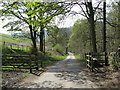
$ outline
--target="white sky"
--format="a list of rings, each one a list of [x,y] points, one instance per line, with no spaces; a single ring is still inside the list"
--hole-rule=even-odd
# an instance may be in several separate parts
[[[62,21],[62,23],[59,23],[58,27],[70,27],[73,26],[73,25],[77,19],[79,19],[79,18],[84,18],[83,16],[80,15],[68,16],[68,17],[65,17],[65,19]],[[2,20],[0,20],[0,33],[4,33],[4,34],[11,34],[7,30],[6,28],[2,28],[4,24],[6,24],[8,21],[2,22]],[[80,9],[78,6],[75,6],[71,9],[75,11],[79,11]],[[109,0],[106,0],[108,4],[108,2],[111,2]],[[93,0],[93,4],[96,0]],[[98,1],[98,0],[97,0]]]

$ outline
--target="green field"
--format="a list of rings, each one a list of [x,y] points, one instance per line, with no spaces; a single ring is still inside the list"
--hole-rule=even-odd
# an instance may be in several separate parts
[[[0,42],[4,42],[4,41],[8,43],[14,43],[18,44],[19,43],[29,43],[30,45],[31,42],[32,41],[25,38],[20,38],[14,37],[10,35],[0,33]]]
[[[29,40],[25,38],[18,38],[11,35],[4,34],[0,33],[0,52],[2,52],[2,54],[11,54],[11,53],[15,54],[19,54],[23,53],[24,55],[24,52],[28,52],[29,50],[29,48],[27,47],[23,47],[19,46],[18,48],[18,46],[14,46],[13,44],[12,48],[10,45],[3,45],[2,41],[3,42],[8,43],[20,44],[21,43],[29,45],[31,44],[31,40]]]

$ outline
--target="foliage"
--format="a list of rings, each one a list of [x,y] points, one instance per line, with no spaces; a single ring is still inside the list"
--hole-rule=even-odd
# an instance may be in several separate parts
[[[109,62],[111,67],[115,70],[118,70],[120,67],[120,61],[119,52],[113,52],[109,53],[111,54],[109,57],[109,61],[111,62]]]
[[[119,17],[120,13],[120,9],[119,11],[120,7],[119,3],[120,3],[120,2],[114,2],[112,4],[112,8],[108,14],[107,18],[108,22],[107,20],[107,26],[108,32],[107,30],[107,35],[108,39],[107,37],[108,44],[107,42],[107,48],[109,52],[114,52],[112,51],[116,52],[117,51],[120,44],[120,17],[119,19],[120,15]]]
[[[10,30],[8,31],[20,31],[25,30],[22,28],[26,27],[24,28],[29,28],[30,33],[30,37],[32,41],[33,45],[33,46],[36,50],[36,37],[39,27],[41,28],[40,32],[41,38],[40,42],[42,43],[43,41],[43,38],[42,38],[44,34],[42,34],[43,30],[47,25],[53,18],[54,17],[61,14],[65,14],[65,8],[63,7],[63,3],[61,2],[62,3],[54,2],[16,2],[10,3],[6,1],[5,3],[3,0],[2,5],[3,9],[2,10],[3,14],[2,12],[2,20],[5,20],[3,19],[8,18],[12,20],[13,21],[8,23],[3,27],[12,27],[8,29]],[[44,44],[40,44],[42,45]]]
[[[59,28],[56,26],[50,26],[46,29],[48,29],[47,32],[47,36],[48,34],[47,39],[47,44],[48,42],[50,46],[51,44],[53,48],[63,55],[64,53],[65,55],[66,49],[68,46],[69,36],[70,38],[71,33],[71,29],[69,28]]]
[[[64,55],[65,51],[64,53],[64,48],[58,44],[54,46],[54,49],[62,55]]]
[[[89,24],[88,26],[87,20],[84,20],[78,19],[74,24],[72,28],[72,33],[70,37],[69,44],[70,49],[71,47],[72,52],[75,52],[81,54],[88,51],[89,53],[90,45],[89,47],[90,43],[90,40],[89,42],[90,38],[89,33],[89,28],[88,30]]]
[[[50,41],[53,47],[57,44],[58,44],[58,40],[59,34],[60,29],[56,26],[49,26],[47,29],[47,33],[48,37],[46,38],[49,40],[47,40],[49,43]]]
[[[48,37],[48,43],[49,41],[52,45],[53,48],[56,44],[58,44],[65,48],[66,46],[67,48],[68,41],[71,33],[70,28],[59,28],[56,26],[49,26],[47,31]]]

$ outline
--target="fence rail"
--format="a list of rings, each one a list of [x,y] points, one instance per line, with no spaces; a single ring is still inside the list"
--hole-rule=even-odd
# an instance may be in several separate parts
[[[31,45],[23,44],[10,43],[3,41],[4,42],[0,42],[1,43],[5,45],[11,46],[9,45],[18,46],[22,46],[27,47]]]
[[[108,61],[109,59],[109,64],[115,69],[119,70],[120,68],[120,51],[116,51],[118,52],[110,52],[110,53],[106,55],[106,53],[102,52],[104,53],[85,53],[86,64],[87,66],[90,70],[90,71],[94,71],[96,67],[97,68],[100,66],[104,66],[106,62],[105,63],[106,56]]]
[[[94,71],[96,67],[97,68],[101,66],[104,66],[105,64],[105,53],[85,53],[86,64],[87,66],[90,70],[90,71]]]
[[[3,46],[3,48],[7,46],[8,47],[12,49],[15,49],[28,51],[30,46],[31,45],[25,44],[19,44],[21,43],[18,44],[14,43],[10,43],[3,41],[4,42],[0,42]]]
[[[32,69],[34,69],[38,70],[39,67],[38,62],[34,55],[24,55],[20,56],[16,55],[2,55],[2,68],[12,68],[16,69],[14,68],[25,69],[29,69],[30,71],[30,73],[32,73]]]

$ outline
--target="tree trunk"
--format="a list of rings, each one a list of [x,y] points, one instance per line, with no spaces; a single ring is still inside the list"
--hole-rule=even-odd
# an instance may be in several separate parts
[[[103,52],[106,52],[106,2],[103,2]]]
[[[43,47],[44,43],[43,45],[44,41],[44,31],[42,27],[41,26],[40,35],[40,50],[42,53],[44,48]]]
[[[94,13],[92,5],[92,2],[88,2],[88,7],[90,12],[89,17],[89,21],[88,19],[90,26],[90,33],[92,46],[92,52],[95,53],[97,52],[96,41],[96,37],[95,26],[94,17]]]
[[[37,52],[36,41],[36,36],[35,31],[33,36],[33,30],[31,25],[29,25],[30,32],[31,38],[33,45],[34,52],[33,53]]]
[[[66,47],[66,54],[68,54],[68,47]]]
[[[45,32],[44,34],[44,55],[45,53]]]
[[[103,2],[103,52],[105,52],[105,65],[108,66],[108,61],[106,48],[106,0]]]
[[[120,0],[119,0],[118,5],[118,48],[120,48]]]

